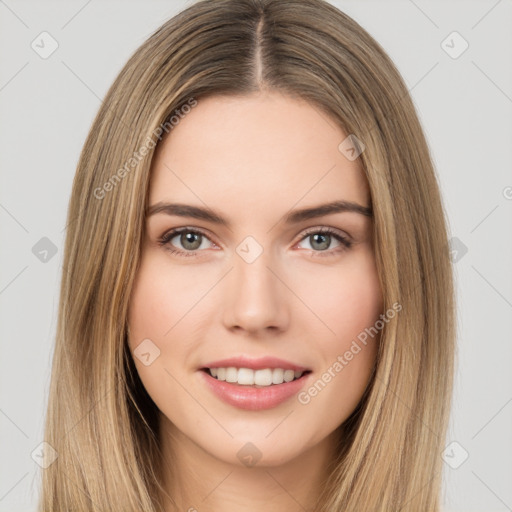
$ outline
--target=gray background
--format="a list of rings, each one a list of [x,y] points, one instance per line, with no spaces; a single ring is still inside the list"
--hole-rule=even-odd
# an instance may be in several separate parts
[[[417,106],[437,168],[453,240],[458,293],[459,351],[455,393],[448,444],[444,457],[444,511],[512,511],[512,356],[511,331],[512,315],[511,244],[512,222],[512,3],[508,1],[383,1],[353,0],[332,2],[354,18],[382,44],[401,71]],[[103,96],[130,54],[161,24],[189,3],[181,1],[40,1],[0,0],[0,152],[1,174],[0,203],[1,248],[0,275],[1,340],[0,385],[0,511],[35,511],[38,491],[37,465],[30,456],[43,440],[43,424],[56,322],[67,205],[79,152]],[[44,60],[31,47],[32,41],[42,46],[39,34],[45,30],[59,43],[56,51]],[[456,30],[470,46],[457,59],[452,57],[462,49],[463,40],[447,36]],[[47,237],[56,248],[56,254],[40,252],[49,243],[41,238]]]

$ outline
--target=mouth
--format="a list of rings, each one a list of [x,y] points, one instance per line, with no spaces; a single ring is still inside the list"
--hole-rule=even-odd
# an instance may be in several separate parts
[[[302,389],[307,386],[312,377],[312,370],[297,363],[271,356],[265,356],[256,358],[245,355],[237,355],[229,358],[206,362],[198,368],[198,372],[204,385],[219,399],[229,405],[242,409],[255,411],[272,409],[286,403]]]
[[[254,370],[254,369],[242,367],[239,368],[230,366],[231,367],[209,367],[201,368],[201,370],[214,379],[236,385],[257,388],[271,387],[280,385],[302,379],[312,371],[308,370],[298,370],[279,368],[266,368]]]

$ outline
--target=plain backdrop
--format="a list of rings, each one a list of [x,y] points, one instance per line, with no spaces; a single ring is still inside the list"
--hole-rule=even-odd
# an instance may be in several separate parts
[[[405,79],[417,108],[436,165],[453,241],[458,297],[458,356],[454,404],[444,465],[444,511],[485,512],[512,510],[512,285],[511,274],[512,250],[512,3],[508,1],[347,0],[331,2],[359,22],[386,49]],[[1,350],[0,375],[0,511],[36,511],[39,467],[31,456],[43,440],[43,426],[57,316],[67,206],[78,156],[93,118],[106,91],[132,52],[162,23],[190,3],[181,1],[104,1],[94,0],[42,1],[0,0],[0,153],[1,175],[0,200],[1,251],[0,272]],[[59,46],[46,59],[40,54]]]

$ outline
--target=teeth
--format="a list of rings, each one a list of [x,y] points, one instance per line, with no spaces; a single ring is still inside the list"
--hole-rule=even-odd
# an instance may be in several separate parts
[[[291,382],[293,379],[294,381],[294,371],[292,370],[285,370],[284,373],[284,381],[287,382]]]
[[[279,368],[277,368],[272,371],[272,383],[275,384],[279,384],[283,383],[284,379],[283,377],[284,375],[284,370]]]
[[[234,367],[229,367],[226,369],[225,378],[226,382],[234,383],[237,382],[238,378],[238,370]]]
[[[270,386],[272,383],[272,379],[273,371],[270,369],[261,369],[253,372],[254,374],[254,384],[262,386]]]
[[[236,381],[238,384],[247,385],[251,385],[255,384],[255,372],[253,370],[245,368],[239,368],[238,373]]]
[[[210,368],[209,370],[211,375],[219,380],[231,383],[236,383],[240,385],[248,385],[267,386],[285,383],[301,377],[304,372],[291,370],[289,369],[285,370],[280,368],[271,369],[269,368],[256,370],[245,368],[226,367],[228,368]]]

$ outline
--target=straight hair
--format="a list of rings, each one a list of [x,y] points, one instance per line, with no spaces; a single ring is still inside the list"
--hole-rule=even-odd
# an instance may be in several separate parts
[[[455,344],[454,295],[445,216],[433,163],[414,105],[401,75],[380,45],[354,20],[324,0],[198,0],[162,25],[129,59],[110,88],[91,127],[78,162],[69,205],[56,336],[44,438],[59,456],[42,474],[40,511],[163,511],[162,456],[159,444],[158,409],[141,384],[127,344],[127,314],[131,291],[140,261],[152,157],[164,133],[170,133],[184,107],[214,95],[242,96],[264,91],[275,91],[309,102],[347,133],[353,135],[365,145],[359,159],[370,188],[375,258],[386,311],[398,302],[403,309],[383,327],[374,372],[359,405],[339,428],[339,445],[314,512],[406,511],[439,512],[442,469],[442,457],[451,404]]]

